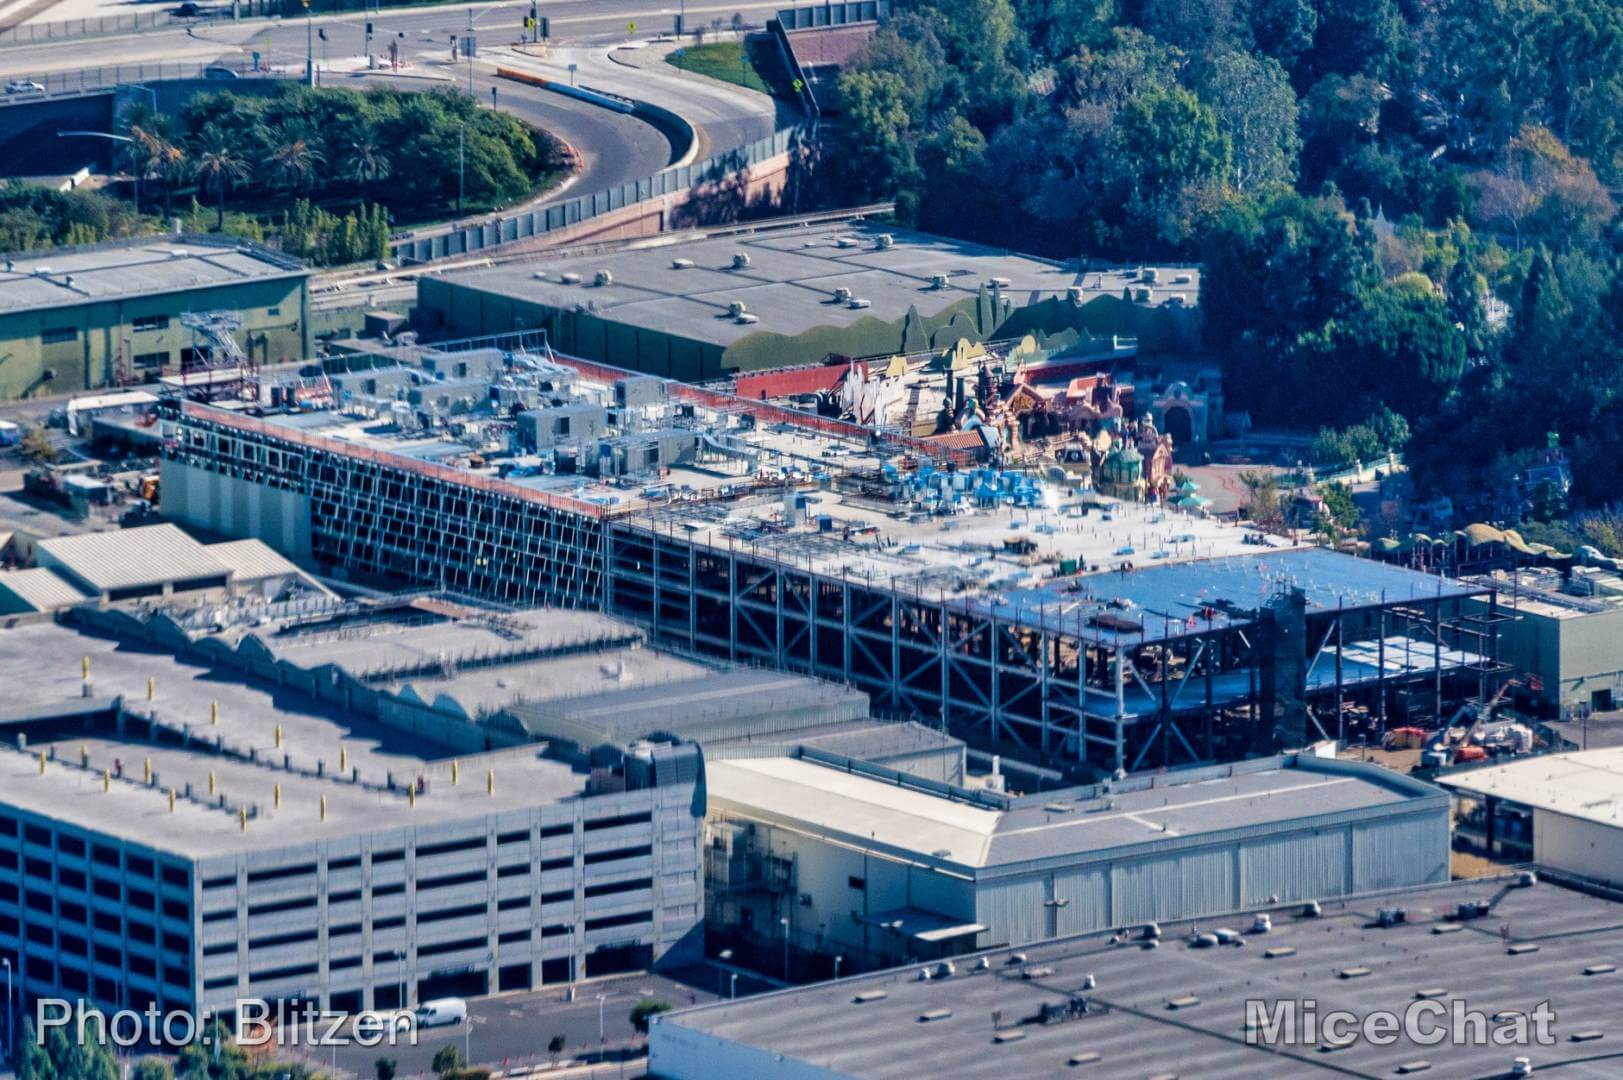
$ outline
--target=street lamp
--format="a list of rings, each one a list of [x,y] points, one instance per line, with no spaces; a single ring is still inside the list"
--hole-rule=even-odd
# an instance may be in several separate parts
[[[307,31],[307,59],[305,77],[306,86],[315,87],[315,68],[313,58],[313,44],[314,38],[311,0],[302,0],[306,15]]]
[[[718,959],[724,963],[730,962],[733,956],[733,951],[730,949],[723,949],[718,954]],[[721,993],[720,977],[724,972],[718,970],[718,993]]]
[[[783,932],[783,943],[784,947],[783,958],[783,981],[787,984],[789,980],[789,944],[790,922],[789,917],[785,916],[779,919]]]
[[[14,1018],[12,972],[12,963],[9,957],[0,960],[3,964],[6,975],[7,988],[6,1039],[5,1043],[8,1058],[12,1055],[14,1048]]]
[[[840,969],[843,959],[843,955],[836,955],[833,957],[834,971],[834,978],[837,982],[840,976]]]
[[[597,996],[597,1001],[599,1005],[599,1031],[600,1049],[606,1045],[606,1041],[604,1027],[604,1007],[606,1000],[606,994],[600,993]]]
[[[729,980],[729,995],[730,999],[736,999],[736,984],[738,976],[738,972],[731,972]]]
[[[398,989],[397,1008],[404,1010],[408,1005],[403,969],[404,951],[398,949],[394,950],[394,958],[397,963],[397,983]]]

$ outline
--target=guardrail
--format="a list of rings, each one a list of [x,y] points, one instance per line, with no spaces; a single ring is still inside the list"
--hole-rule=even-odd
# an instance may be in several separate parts
[[[231,71],[231,76],[220,76],[221,88],[226,89],[236,80],[254,78],[291,78],[299,74],[291,71],[254,70],[248,61],[223,60],[207,63],[145,63],[17,77],[39,84],[45,91],[0,95],[0,106],[19,105],[110,90],[122,85],[162,81],[209,78],[207,71]]]
[[[801,6],[779,10],[776,17],[785,31],[837,26],[853,23],[872,22],[891,15],[891,0],[849,0],[845,2]]]
[[[753,165],[789,151],[800,138],[799,128],[785,128],[730,151],[687,165],[669,167],[653,176],[522,213],[494,217],[489,221],[422,238],[406,237],[390,245],[394,263],[401,266],[469,254],[568,228],[619,209],[664,196],[686,192],[706,182],[735,174]]]

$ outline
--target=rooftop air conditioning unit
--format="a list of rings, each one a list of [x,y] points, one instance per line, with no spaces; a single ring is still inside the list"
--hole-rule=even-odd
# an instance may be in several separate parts
[[[738,252],[733,254],[731,264],[733,269],[741,269],[748,268],[751,264],[751,259],[748,253],[742,252]]]
[[[579,284],[582,280],[582,275],[576,272],[564,272],[559,275],[559,280],[565,284]]]
[[[848,302],[848,307],[852,309],[865,309],[871,307],[871,301],[867,299],[853,297]]]
[[[694,264],[693,260],[686,258],[674,258],[672,261],[672,269],[681,270],[692,268]]]
[[[1173,284],[1189,284],[1193,282],[1193,278],[1192,274],[1186,272],[1174,275],[1173,280]]]
[[[1133,296],[1134,300],[1142,303],[1147,303],[1152,301],[1154,297],[1153,289],[1145,286],[1141,286],[1133,289]]]
[[[944,273],[936,273],[931,275],[931,287],[938,290],[947,288],[950,284],[950,276]]]
[[[741,313],[734,317],[736,323],[745,325],[754,324],[759,322],[759,317],[753,314],[745,313]]]
[[[847,236],[843,236],[835,238],[835,247],[843,249],[848,249],[858,246],[858,242],[855,238]]]
[[[1140,274],[1140,280],[1149,284],[1153,284],[1157,282],[1158,278],[1158,270],[1155,268],[1144,268]]]
[[[613,283],[612,273],[607,270],[599,270],[595,273],[594,280],[594,284],[599,287],[609,286]]]
[[[852,290],[848,287],[840,286],[835,288],[834,293],[835,300],[842,303],[847,302],[852,298]]]
[[[888,250],[894,246],[894,237],[888,233],[881,233],[876,238],[875,245],[878,250]]]
[[[1069,300],[1075,304],[1079,304],[1083,302],[1085,294],[1083,286],[1073,285],[1067,287],[1066,293]]]
[[[1009,278],[1001,276],[994,276],[988,279],[990,285],[997,288],[1008,288],[1012,284]]]
[[[728,308],[730,316],[737,318],[746,313],[746,304],[740,300],[734,300],[729,302]]]

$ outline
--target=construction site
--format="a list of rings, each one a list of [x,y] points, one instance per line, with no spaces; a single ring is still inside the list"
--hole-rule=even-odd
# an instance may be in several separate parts
[[[643,625],[661,645],[834,679],[867,693],[878,715],[921,721],[985,747],[1018,748],[1042,761],[1114,771],[1238,757],[1327,738],[1378,740],[1390,725],[1450,714],[1460,701],[1486,694],[1501,671],[1494,590],[1257,534],[1187,509],[1111,497],[1033,469],[1003,468],[925,439],[562,356],[538,334],[433,347],[398,346],[350,359],[350,372],[256,385],[256,400],[168,401],[164,407],[163,512],[176,521],[219,534],[257,537],[321,571],[359,582],[416,583],[514,604],[590,608]]]

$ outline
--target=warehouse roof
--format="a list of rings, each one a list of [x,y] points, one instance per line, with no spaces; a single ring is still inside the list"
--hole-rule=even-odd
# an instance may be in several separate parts
[[[1084,302],[1097,296],[1118,296],[1138,272],[1078,272],[1061,264],[945,237],[859,222],[807,229],[783,229],[746,236],[705,237],[632,246],[602,254],[550,257],[523,264],[446,273],[443,282],[557,309],[584,309],[604,318],[725,346],[758,331],[794,335],[820,327],[845,327],[875,317],[888,321],[900,319],[911,308],[928,317],[957,302],[972,301],[993,278],[1008,280],[1001,292],[1018,308],[1080,288]],[[1199,289],[1199,270],[1178,270],[1189,281],[1175,287],[1193,298]],[[742,324],[728,315],[735,300],[760,321]],[[867,305],[853,307],[835,295],[842,288]],[[945,288],[931,284],[935,274],[948,275]],[[748,256],[748,266],[734,267],[735,256]],[[595,285],[602,270],[613,280]],[[880,236],[890,236],[891,246],[880,247]]]
[[[309,271],[294,258],[239,240],[190,236],[127,241],[9,256],[0,272],[0,313],[74,306],[106,299],[173,293],[275,278],[308,276]]]
[[[57,537],[38,542],[35,556],[41,563],[61,570],[101,592],[127,588],[148,587],[174,582],[229,576],[229,568],[205,546],[174,525],[168,523],[122,530]]]
[[[1617,1075],[1616,1041],[1623,1037],[1623,1014],[1616,1009],[1619,973],[1610,965],[1623,957],[1623,904],[1543,883],[1518,888],[1514,879],[1464,881],[1322,904],[1322,918],[1304,918],[1296,908],[1273,912],[1271,932],[1244,936],[1245,946],[1191,947],[1192,923],[1163,924],[1160,949],[1104,932],[1021,947],[1022,963],[1007,949],[987,953],[988,969],[977,971],[975,957],[955,957],[956,975],[919,982],[914,967],[688,1009],[658,1019],[652,1031],[650,1072],[668,1076],[673,1052],[692,1062],[716,1039],[754,1049],[762,1078],[806,1072],[879,1080],[934,1076],[1020,1080],[1079,1072],[1107,1076],[1294,1077],[1330,1072],[1381,1077],[1421,1071],[1444,1076],[1509,1076],[1513,1057],[1528,1056],[1537,1072],[1558,1066],[1561,1077],[1603,1078]],[[1315,1002],[1319,1018],[1342,1008],[1359,1017],[1429,999],[1504,1017],[1490,1031],[1548,1001],[1555,1015],[1551,1045],[1494,1045],[1490,1040],[1422,1046],[1402,1035],[1385,1047],[1361,1038],[1341,1048],[1329,1041],[1255,1047],[1246,1041],[1247,1000]],[[1407,921],[1386,929],[1375,923],[1378,908],[1402,906]],[[1488,916],[1459,921],[1458,905],[1476,900],[1489,904]],[[1252,922],[1248,912],[1228,924],[1243,933]],[[1074,1015],[1069,1006],[1078,996],[1087,1002],[1086,1012]],[[1222,920],[1204,919],[1199,929],[1221,927]]]
[[[1463,793],[1495,797],[1515,803],[1615,827],[1623,827],[1623,745],[1599,749],[1536,756],[1497,766],[1477,768],[1438,777],[1438,784]]]
[[[1342,821],[1350,814],[1442,795],[1436,789],[1373,767],[1296,755],[1214,768],[1183,770],[1103,785],[1015,798],[968,792],[854,764],[847,770],[805,756],[711,761],[707,770],[712,807],[723,813],[796,825],[852,843],[871,844],[904,857],[981,869],[1058,856],[1117,856],[1129,849],[1186,837],[1302,821],[1331,814]]]
[[[83,602],[88,599],[87,595],[67,580],[51,570],[43,568],[32,568],[0,573],[0,589],[13,595],[20,602],[35,611],[46,611]]]
[[[260,540],[246,539],[212,544],[207,546],[207,553],[224,564],[232,573],[236,582],[250,582],[285,576],[301,575],[299,568]]]

